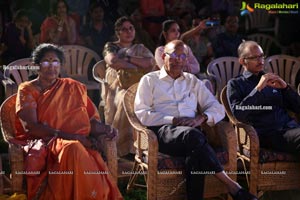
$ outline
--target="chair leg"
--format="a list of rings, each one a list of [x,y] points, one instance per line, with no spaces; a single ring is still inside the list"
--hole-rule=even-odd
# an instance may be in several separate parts
[[[136,161],[134,162],[133,171],[132,169],[133,174],[131,174],[128,182],[126,191],[128,192],[129,191],[133,188],[134,184],[135,181],[137,177],[137,173],[133,173],[136,172],[138,169],[138,164]]]
[[[3,173],[4,173],[2,170],[2,159],[0,154],[0,195],[3,194],[4,187],[3,180],[3,175],[4,177]]]
[[[243,165],[243,167],[245,174],[247,185],[249,188],[249,176],[247,172],[247,169],[246,164],[244,159],[240,157],[236,158],[241,161]]]
[[[146,171],[142,165],[141,167],[137,161],[135,161],[134,164],[132,172],[132,174],[131,174],[128,182],[126,191],[128,192],[135,186],[144,188],[148,187],[145,185],[135,183],[136,180],[139,175],[143,175],[145,183],[147,183],[147,176],[145,172]]]

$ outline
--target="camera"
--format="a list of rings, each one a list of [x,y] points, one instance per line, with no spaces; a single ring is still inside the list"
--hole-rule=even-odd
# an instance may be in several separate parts
[[[216,20],[208,20],[207,22],[206,20],[206,25],[207,27],[211,27],[220,25],[220,21]]]

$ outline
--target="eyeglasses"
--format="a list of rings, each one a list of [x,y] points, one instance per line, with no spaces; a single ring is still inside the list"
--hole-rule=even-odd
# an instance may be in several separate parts
[[[258,56],[256,56],[244,57],[244,59],[251,60],[261,60],[266,58],[267,57],[263,54],[262,54]]]
[[[44,61],[39,64],[43,67],[50,67],[50,63],[51,65],[51,66],[55,67],[59,67],[61,63],[58,61],[54,61],[50,62],[48,61]]]
[[[177,59],[181,58],[179,59],[184,60],[188,57],[187,56],[186,54],[181,54],[177,55],[174,51],[173,53],[164,53],[170,57],[170,58],[174,59],[178,58]]]
[[[129,32],[130,31],[131,32],[135,30],[136,29],[132,26],[131,26],[127,28],[125,27],[121,28],[120,31],[123,32]]]

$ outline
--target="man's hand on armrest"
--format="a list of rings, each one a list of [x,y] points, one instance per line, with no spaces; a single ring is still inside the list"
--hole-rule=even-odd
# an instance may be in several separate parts
[[[206,114],[201,114],[197,115],[195,118],[185,117],[177,117],[179,118],[174,117],[173,120],[173,125],[180,126],[184,126],[197,127],[203,125],[201,124],[206,122],[208,118]]]

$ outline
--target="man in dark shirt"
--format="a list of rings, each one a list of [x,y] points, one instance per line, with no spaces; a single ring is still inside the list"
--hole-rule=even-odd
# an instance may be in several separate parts
[[[237,56],[236,48],[237,50],[237,48],[241,43],[244,38],[242,35],[238,34],[239,24],[239,20],[238,16],[236,16],[232,15],[227,17],[224,25],[225,27],[225,32],[218,34],[215,39],[212,40],[212,45],[215,56],[217,58],[225,56]]]
[[[264,72],[264,59],[265,57],[262,49],[256,42],[250,41],[245,41],[239,46],[238,51],[239,59],[245,70],[243,74],[229,81],[228,86],[227,95],[230,103],[231,109],[236,118],[241,121],[252,125],[257,131],[260,141],[260,145],[263,147],[275,149],[281,151],[293,153],[300,153],[300,125],[288,115],[287,110],[290,110],[297,113],[300,113],[300,97],[282,78],[275,74]]]
[[[114,31],[110,23],[106,23],[104,19],[104,10],[101,4],[99,3],[95,3],[90,6],[90,10],[89,12],[91,19],[90,23],[83,27],[81,34],[87,46],[97,52],[99,56],[102,56],[103,46],[104,48],[105,43],[112,39],[113,34],[114,36]]]

